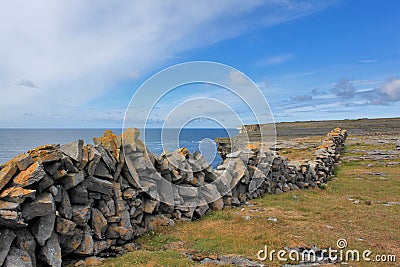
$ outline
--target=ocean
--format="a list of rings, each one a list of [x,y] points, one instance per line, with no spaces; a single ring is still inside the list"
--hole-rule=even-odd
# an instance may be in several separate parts
[[[185,128],[181,129],[150,129],[142,130],[139,139],[143,140],[150,151],[159,155],[162,153],[163,149],[173,151],[178,148],[185,147],[192,153],[197,150],[203,154],[204,156],[214,167],[219,165],[222,161],[217,152],[216,145],[212,140],[217,137],[223,137],[234,136],[238,133],[237,129],[214,129],[216,128],[206,129]],[[0,164],[6,162],[16,156],[33,148],[46,144],[65,144],[79,139],[83,139],[87,143],[93,144],[92,138],[102,136],[105,129],[0,129]],[[111,129],[118,135],[123,131],[120,129]]]

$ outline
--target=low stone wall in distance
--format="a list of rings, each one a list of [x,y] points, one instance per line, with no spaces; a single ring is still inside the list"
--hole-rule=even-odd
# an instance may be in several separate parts
[[[244,149],[228,154],[222,165],[214,169],[209,165],[199,153],[190,154],[186,149],[180,149],[171,153],[164,153],[159,156],[152,154],[138,137],[140,132],[136,129],[128,129],[123,134],[123,139],[110,131],[106,131],[103,137],[94,138],[94,145],[84,144],[82,140],[63,145],[45,145],[31,150],[0,166],[0,266],[33,266],[40,265],[61,266],[63,260],[95,255],[107,256],[111,253],[121,253],[132,240],[149,230],[155,230],[158,226],[173,225],[175,220],[191,220],[202,217],[211,210],[221,210],[226,206],[238,206],[249,200],[267,193],[281,193],[293,190],[324,185],[333,172],[334,166],[338,159],[347,135],[346,131],[336,128],[328,134],[326,139],[316,151],[316,158],[310,161],[290,162],[275,151],[264,151],[260,149]],[[160,198],[169,201],[160,202]]]

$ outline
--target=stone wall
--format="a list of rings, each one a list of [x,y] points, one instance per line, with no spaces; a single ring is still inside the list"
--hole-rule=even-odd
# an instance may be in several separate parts
[[[322,186],[332,174],[347,135],[346,131],[336,128],[328,134],[327,138],[316,151],[316,158],[310,161],[290,162],[276,152],[257,149],[245,149],[228,154],[223,163],[214,170],[199,153],[190,154],[186,149],[180,149],[171,153],[166,152],[159,156],[150,153],[139,137],[138,129],[129,129],[124,132],[122,138],[107,130],[102,138],[94,138],[94,145],[89,144],[85,145],[82,140],[63,145],[45,145],[29,151],[0,166],[0,266],[33,266],[40,265],[61,266],[61,262],[73,258],[86,257],[94,255],[105,256],[115,253],[122,253],[133,239],[148,231],[164,225],[173,225],[175,220],[191,220],[202,217],[211,210],[221,210],[226,206],[238,206],[253,198],[259,197],[265,193],[280,193],[309,187]]]

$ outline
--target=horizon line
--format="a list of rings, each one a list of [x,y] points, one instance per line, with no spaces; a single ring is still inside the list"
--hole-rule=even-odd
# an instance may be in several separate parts
[[[22,130],[27,129],[40,129],[45,130],[43,129],[53,130],[57,129],[61,130],[65,129],[66,130],[84,130],[86,129],[91,130],[118,129],[122,129],[122,127],[91,127],[93,128],[87,127],[0,127],[0,130],[6,130],[8,129],[13,130],[18,129]],[[391,119],[400,119],[400,116],[396,116],[392,117],[379,117],[369,118],[365,117],[361,118],[354,118],[338,119],[316,120],[306,120],[284,121],[274,122],[275,124],[286,123],[312,122],[324,122],[335,121],[368,120]],[[227,127],[226,128],[222,127],[184,127],[184,129],[236,129],[241,126]],[[147,127],[144,129],[183,129],[179,127],[170,127],[166,128],[160,127]],[[267,124],[271,124],[269,123],[259,123],[260,125]],[[134,128],[143,129],[145,128],[131,127],[127,128]],[[254,125],[258,123],[252,124],[246,124],[240,125]]]

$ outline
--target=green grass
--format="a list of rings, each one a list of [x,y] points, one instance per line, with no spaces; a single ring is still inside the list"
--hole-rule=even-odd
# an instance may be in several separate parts
[[[146,248],[154,250],[161,249],[164,245],[179,241],[179,239],[174,237],[166,236],[154,231],[149,231],[144,234],[141,238],[141,242]]]
[[[204,220],[208,220],[211,221],[215,220],[216,221],[221,220],[230,221],[233,217],[231,213],[226,212],[212,211],[204,217]],[[226,208],[225,211],[229,210],[227,209],[233,209],[231,208]]]
[[[107,259],[101,266],[119,267],[140,266],[192,266],[195,264],[185,256],[178,252],[173,250],[160,250],[156,251],[138,250],[130,253],[118,258]]]

